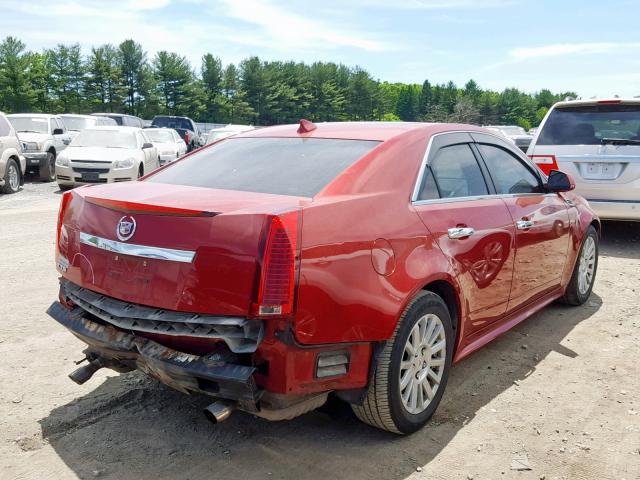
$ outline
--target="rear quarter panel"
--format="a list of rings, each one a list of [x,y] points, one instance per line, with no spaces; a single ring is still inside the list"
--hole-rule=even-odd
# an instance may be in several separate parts
[[[450,266],[410,204],[410,197],[428,139],[423,134],[410,136],[397,142],[391,141],[379,148],[373,158],[359,162],[338,177],[313,204],[304,208],[300,273],[294,333],[298,342],[305,344],[386,340],[391,337],[402,311],[419,290],[430,281],[441,279],[454,282]]]

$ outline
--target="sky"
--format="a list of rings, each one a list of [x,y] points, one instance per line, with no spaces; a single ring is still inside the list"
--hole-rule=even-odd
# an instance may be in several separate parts
[[[79,43],[87,54],[92,46],[106,43],[117,44],[129,37],[141,43],[151,57],[159,50],[174,51],[187,57],[198,71],[203,53],[211,53],[220,57],[225,64],[256,55],[266,60],[331,61],[366,68],[375,78],[392,82],[421,83],[427,78],[432,84],[452,81],[461,86],[472,77],[482,88],[499,90],[512,86],[531,93],[547,87],[555,92],[575,91],[584,98],[640,95],[640,0],[394,0],[311,1],[291,0],[0,0],[0,35],[18,36],[31,51],[54,47],[57,43]]]

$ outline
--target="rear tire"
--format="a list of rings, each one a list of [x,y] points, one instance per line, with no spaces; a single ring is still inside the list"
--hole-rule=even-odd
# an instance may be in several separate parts
[[[5,194],[12,194],[18,192],[20,185],[20,170],[16,162],[13,158],[9,158],[5,167],[4,184],[0,189],[1,192]]]
[[[446,305],[442,298],[431,292],[423,291],[410,303],[401,317],[392,338],[388,341],[379,357],[375,373],[371,381],[363,405],[351,405],[355,415],[362,421],[372,426],[398,434],[410,434],[424,426],[434,413],[444,393],[452,362],[454,338],[450,314]]]
[[[39,177],[42,182],[51,182],[55,180],[55,154],[50,151],[47,154],[46,159],[41,161],[39,168]]]
[[[584,304],[588,299],[592,291],[597,271],[598,261],[599,239],[598,234],[592,224],[587,230],[580,251],[576,260],[572,276],[564,295],[562,301],[567,304],[577,306]]]

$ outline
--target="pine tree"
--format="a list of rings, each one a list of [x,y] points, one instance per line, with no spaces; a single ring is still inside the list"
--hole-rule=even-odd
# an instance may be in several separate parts
[[[19,40],[13,37],[6,37],[0,45],[0,108],[8,112],[13,112],[28,111],[31,107],[34,97],[33,91],[29,82],[27,74],[28,69],[29,57],[25,53],[25,44]]]

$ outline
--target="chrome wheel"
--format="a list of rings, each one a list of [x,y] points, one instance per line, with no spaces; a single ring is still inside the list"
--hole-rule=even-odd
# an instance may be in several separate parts
[[[578,289],[580,294],[582,295],[586,294],[591,286],[594,276],[596,256],[596,247],[595,242],[592,236],[588,236],[584,243],[579,261],[578,280]]]
[[[10,187],[12,191],[17,191],[19,187],[19,175],[16,167],[14,163],[10,162],[8,169],[8,182]]]
[[[434,314],[427,314],[419,319],[411,330],[406,342],[400,367],[400,379],[399,386],[401,398],[405,409],[412,414],[420,414],[428,407],[440,385],[445,367],[446,353],[446,336],[444,326],[440,318]]]

